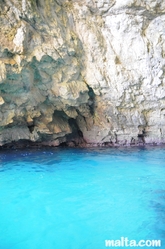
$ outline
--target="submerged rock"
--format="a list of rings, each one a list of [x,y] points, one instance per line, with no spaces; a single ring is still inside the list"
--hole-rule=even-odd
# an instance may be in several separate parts
[[[20,1],[12,0],[3,0],[0,4],[0,27],[1,31],[0,44],[0,145],[6,144],[20,140],[55,146],[62,144],[75,145],[95,144],[104,146],[152,143],[165,143],[165,138],[165,29],[165,1],[138,0],[129,0],[125,1],[117,0],[80,1],[72,0],[58,0],[54,1],[48,0],[24,0]]]

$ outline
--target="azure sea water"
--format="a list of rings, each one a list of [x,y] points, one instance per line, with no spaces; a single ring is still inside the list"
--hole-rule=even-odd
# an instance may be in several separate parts
[[[118,241],[118,244],[114,244],[115,248],[120,248],[119,240],[122,238],[138,241],[142,240],[146,241],[161,240],[161,248],[165,249],[165,148],[160,148],[110,149],[51,149],[45,148],[41,149],[15,150],[11,151],[5,150],[0,152],[0,249],[103,249],[110,246],[105,242],[108,240]],[[155,245],[150,248],[157,248]],[[146,245],[142,248],[148,248]]]

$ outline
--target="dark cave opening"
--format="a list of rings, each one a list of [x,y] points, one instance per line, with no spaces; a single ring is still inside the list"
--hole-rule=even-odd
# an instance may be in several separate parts
[[[81,130],[80,130],[78,125],[75,119],[71,118],[68,120],[68,122],[72,130],[72,136],[74,137],[83,138],[83,134]]]

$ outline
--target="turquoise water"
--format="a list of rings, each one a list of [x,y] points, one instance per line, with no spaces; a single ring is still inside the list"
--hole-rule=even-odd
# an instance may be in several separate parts
[[[105,240],[113,239],[116,240],[122,237],[127,237],[131,240],[162,240],[162,244],[161,248],[165,249],[165,148],[161,148],[107,149],[47,149],[11,151],[0,151],[0,249],[105,249]]]

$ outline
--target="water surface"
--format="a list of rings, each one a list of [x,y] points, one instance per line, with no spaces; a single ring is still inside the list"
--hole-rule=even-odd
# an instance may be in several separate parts
[[[110,239],[119,239],[123,236],[133,240],[162,239],[162,249],[165,249],[165,148],[104,149],[47,149],[0,151],[0,249],[105,249],[105,240]]]

